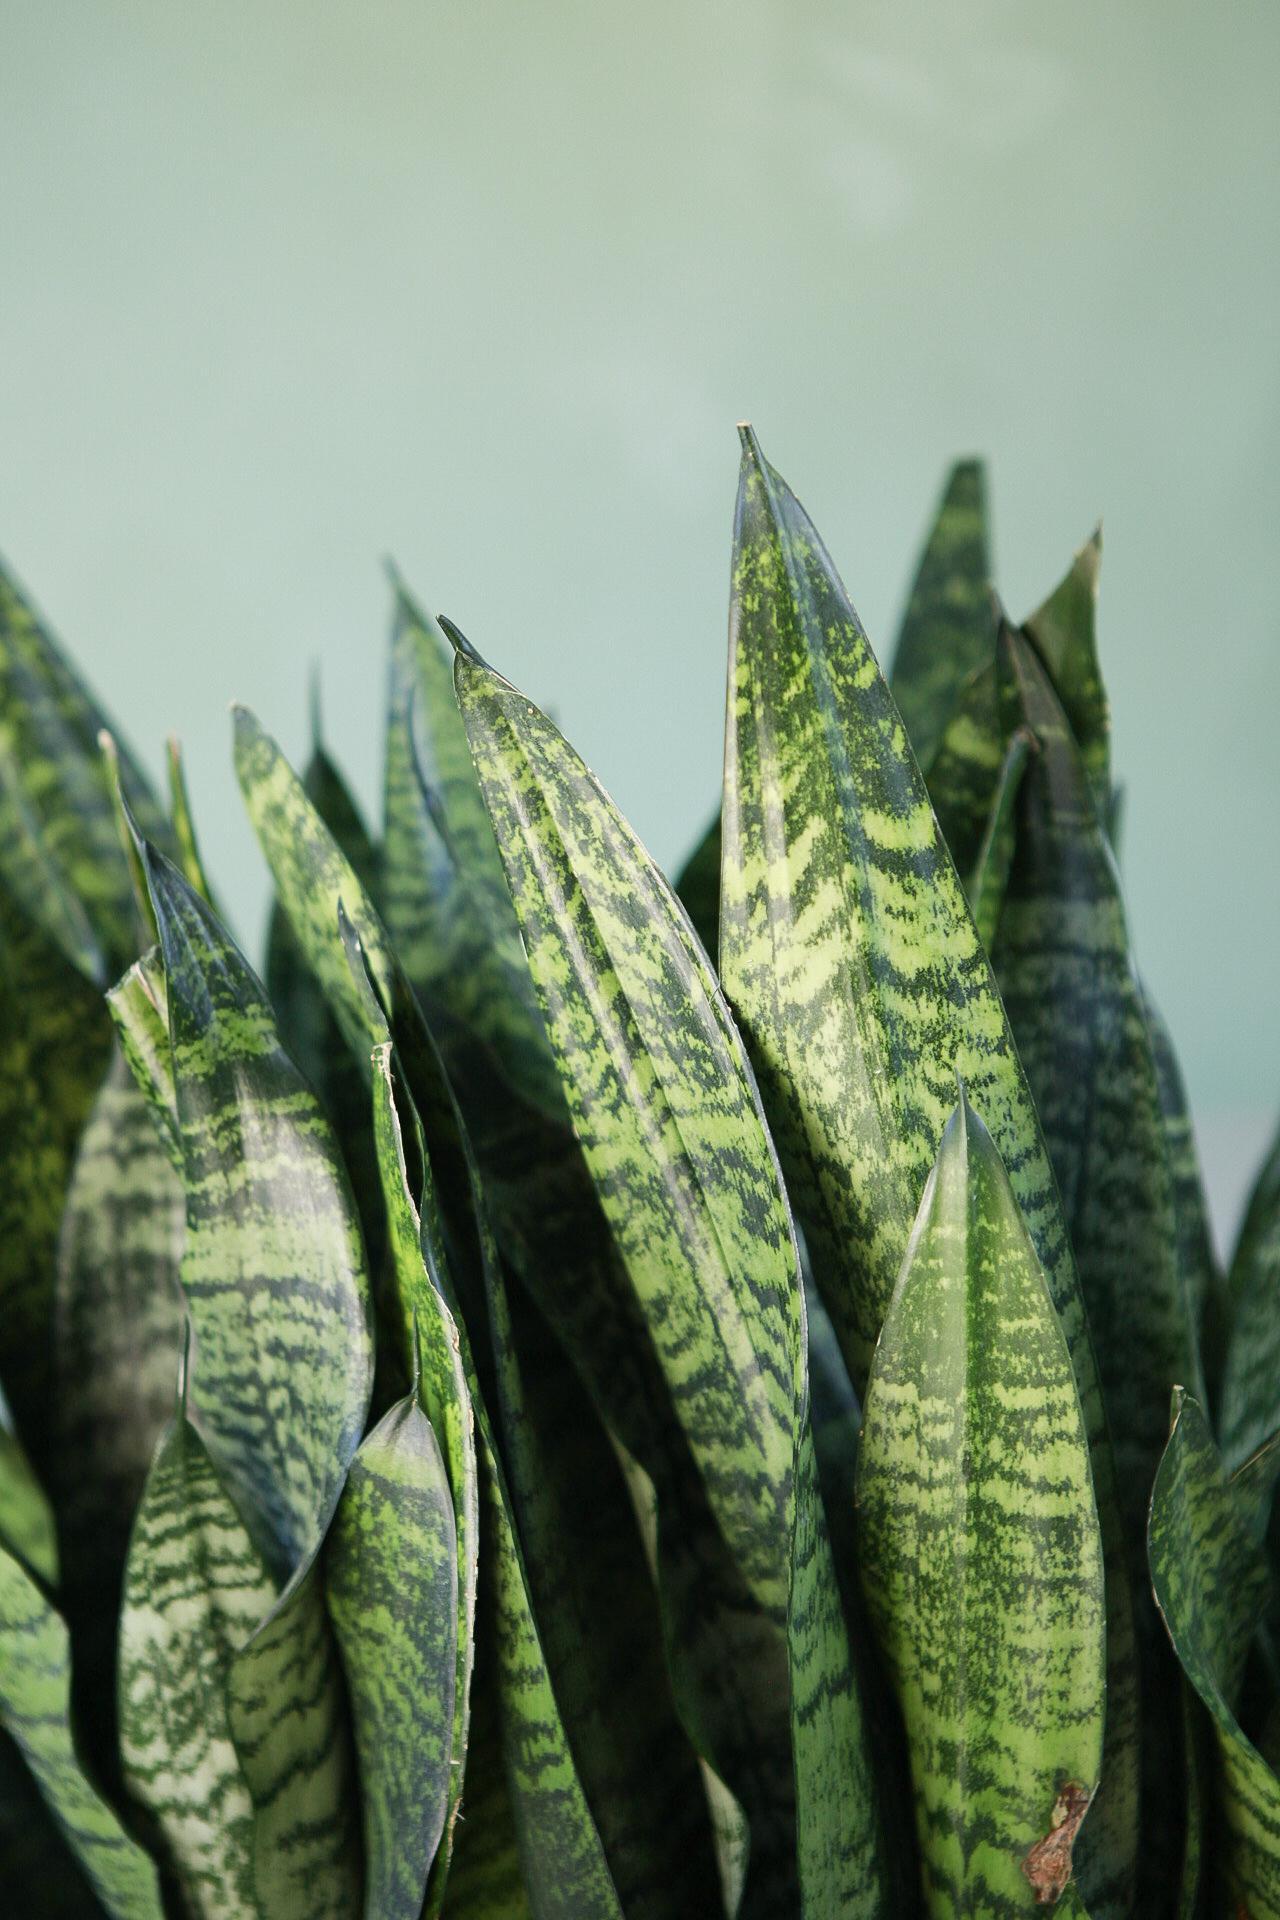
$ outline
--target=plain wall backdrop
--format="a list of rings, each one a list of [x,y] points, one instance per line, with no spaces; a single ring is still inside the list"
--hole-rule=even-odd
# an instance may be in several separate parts
[[[231,774],[229,700],[247,700],[295,758],[307,753],[307,674],[320,663],[328,743],[376,812],[388,602],[381,555],[559,719],[663,861],[674,865],[711,810],[718,785],[736,419],[747,415],[822,529],[884,661],[945,463],[962,451],[990,457],[999,585],[1017,615],[1039,601],[1101,514],[1106,520],[1101,629],[1126,806],[1123,861],[1136,954],[1180,1045],[1220,1221],[1227,1230],[1280,1105],[1280,1022],[1277,1017],[1280,640],[1280,10],[1272,0],[1050,6],[1026,0],[745,0],[446,5],[424,0],[228,0],[200,10],[146,0],[4,0],[0,29],[0,548],[153,770],[169,730],[182,737],[206,855],[252,953],[259,953],[268,886]]]

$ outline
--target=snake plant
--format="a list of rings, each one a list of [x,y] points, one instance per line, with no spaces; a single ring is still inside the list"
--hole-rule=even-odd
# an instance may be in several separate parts
[[[275,889],[262,973],[242,953],[204,869],[176,749],[161,799],[14,581],[0,573],[0,1900],[13,1915],[151,1920],[936,1920],[1052,1911],[1099,1920],[1280,1920],[1280,1520],[1280,1141],[1260,1174],[1230,1267],[1218,1268],[1171,1039],[1133,966],[1117,863],[1119,808],[1095,638],[1099,537],[1019,625],[992,596],[983,470],[956,465],[928,534],[887,679],[824,542],[745,428],[732,555],[723,797],[673,885],[554,723],[393,577],[383,822],[371,832],[320,738],[301,778],[254,715],[235,709],[233,765]]]

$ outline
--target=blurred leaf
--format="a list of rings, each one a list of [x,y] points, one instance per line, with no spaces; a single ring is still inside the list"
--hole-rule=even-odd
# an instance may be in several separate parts
[[[201,1920],[257,1920],[260,1911],[254,1885],[254,1808],[230,1734],[225,1693],[233,1659],[276,1600],[276,1583],[219,1480],[199,1435],[181,1410],[158,1447],[130,1545],[120,1623],[119,1720],[125,1779],[131,1796],[150,1814],[187,1909]]]
[[[966,892],[981,943],[989,955],[994,945],[1017,840],[1017,804],[1029,753],[1035,750],[1033,739],[1026,730],[1018,728],[1009,740],[983,837],[972,870],[966,880]]]
[[[18,1439],[4,1419],[0,1417],[0,1543],[48,1588],[56,1589],[59,1575],[57,1536],[53,1513],[43,1490]]]
[[[98,992],[66,961],[0,882],[0,1182],[0,1374],[20,1435],[38,1470],[46,1459],[53,1390],[53,1300],[58,1227],[76,1146],[109,1059],[110,1029]]]
[[[15,1915],[39,1915],[41,1920],[102,1920],[103,1910],[39,1792],[17,1745],[0,1729],[0,1883]]]
[[[255,1537],[284,1577],[320,1544],[363,1428],[373,1374],[370,1307],[358,1222],[336,1147],[310,1091],[280,1046],[263,988],[207,906],[164,857],[144,841],[142,851],[163,948],[186,1195],[186,1243],[181,1276],[195,1337],[193,1405],[214,1458]]]
[[[1196,1401],[1180,1393],[1175,1396],[1173,1427],[1155,1482],[1150,1509],[1148,1551],[1156,1600],[1184,1673],[1210,1715],[1217,1752],[1222,1810],[1225,1820],[1227,1892],[1248,1920],[1275,1920],[1280,1913],[1280,1782],[1243,1733],[1235,1716],[1238,1693],[1250,1639],[1262,1613],[1268,1585],[1265,1565],[1233,1498],[1226,1473]]]
[[[867,1394],[858,1475],[862,1577],[906,1720],[915,1784],[918,1837],[930,1914],[1031,1914],[1039,1903],[1027,1856],[1052,1830],[1055,1802],[1068,1781],[1085,1807],[1096,1789],[1102,1758],[1105,1688],[1104,1588],[1101,1539],[1092,1493],[1088,1445],[1069,1354],[1041,1266],[991,1137],[963,1096],[941,1143],[878,1345]],[[1066,1883],[1070,1848],[1052,1867]]]
[[[1077,744],[1090,787],[1095,813],[1105,832],[1108,827],[1111,802],[1109,705],[1099,666],[1096,642],[1096,611],[1102,539],[1100,526],[1078,551],[1067,574],[1044,603],[1024,623],[1025,632],[1036,647],[1056,691]]]
[[[112,1920],[163,1920],[156,1872],[148,1856],[128,1835],[89,1779],[78,1758],[70,1716],[71,1655],[67,1629],[29,1572],[0,1546],[0,1725],[19,1748],[46,1804]]]
[[[1007,626],[1002,632],[1002,667],[1017,690],[1023,721],[1037,739],[1019,797],[1017,845],[993,957],[1008,1016],[1046,1135],[1069,1227],[1097,1352],[1124,1509],[1136,1538],[1167,1431],[1168,1395],[1175,1384],[1195,1383],[1198,1371],[1192,1286],[1179,1269],[1174,1200],[1160,1089],[1142,994],[1133,971],[1118,879],[1077,745],[1044,668],[1026,639]]]
[[[178,1282],[184,1239],[185,1197],[143,1097],[116,1051],[82,1137],[67,1193],[60,1231],[54,1299],[55,1389],[47,1477],[58,1519],[63,1577],[61,1605],[72,1635],[79,1723],[105,1773],[114,1766],[116,1626],[129,1535],[159,1435],[171,1415],[183,1340],[184,1308]]]
[[[995,638],[989,584],[991,572],[987,523],[985,470],[978,460],[964,460],[952,467],[921,558],[896,647],[889,683],[920,767],[927,768],[934,757],[957,693],[968,674],[989,660]]]
[[[102,987],[128,965],[137,952],[138,929],[128,866],[117,834],[110,775],[99,747],[99,734],[107,727],[116,739],[123,792],[146,833],[166,850],[174,850],[172,835],[145,779],[115,729],[78,678],[9,575],[0,566],[0,874],[26,911],[84,976]]]
[[[349,1471],[325,1554],[326,1592],[349,1689],[361,1786],[365,1842],[365,1920],[420,1920],[428,1876],[453,1801],[451,1769],[463,1759],[452,1751],[458,1645],[458,1561],[452,1497],[445,1466],[430,1423],[415,1394],[397,1403],[360,1445]]]
[[[466,651],[456,662],[458,696],[578,1138],[637,1297],[710,1507],[762,1618],[780,1638],[790,1683],[796,1786],[796,1848],[804,1900],[850,1913],[875,1911],[882,1870],[870,1768],[817,1488],[809,1428],[802,1303],[794,1238],[750,1073],[713,977],[672,894],[598,784],[544,716]]]
[[[1222,1381],[1220,1428],[1223,1457],[1231,1467],[1242,1463],[1280,1424],[1280,1137],[1278,1133],[1251,1192],[1233,1256],[1228,1281],[1229,1330]]]
[[[852,605],[814,527],[747,429],[738,502],[730,640],[732,724],[727,734],[721,975],[747,1040],[821,1291],[856,1387],[862,1385],[960,1075],[987,1119],[1063,1320],[1089,1434],[1108,1570],[1109,1742],[1105,1792],[1090,1827],[1087,1896],[1099,1919],[1128,1909],[1137,1839],[1135,1686],[1129,1604],[1103,1410],[1081,1293],[1043,1138],[997,988],[894,705]]]

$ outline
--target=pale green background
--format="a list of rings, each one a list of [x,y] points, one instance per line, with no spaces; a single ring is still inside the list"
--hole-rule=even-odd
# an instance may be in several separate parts
[[[0,545],[153,766],[169,728],[183,736],[208,855],[255,947],[267,888],[229,773],[227,701],[242,697],[301,755],[309,662],[322,662],[328,735],[367,803],[377,793],[386,593],[377,562],[385,552],[513,678],[554,709],[661,859],[673,861],[713,803],[719,755],[728,546],[739,416],[747,414],[827,535],[873,638],[887,652],[925,516],[948,457],[974,448],[992,457],[1000,582],[1014,611],[1025,612],[1104,513],[1103,637],[1128,803],[1124,857],[1138,955],[1181,1044],[1224,1221],[1280,1102],[1277,702],[1280,695],[1280,5],[936,0],[935,4],[456,4],[0,0]]]

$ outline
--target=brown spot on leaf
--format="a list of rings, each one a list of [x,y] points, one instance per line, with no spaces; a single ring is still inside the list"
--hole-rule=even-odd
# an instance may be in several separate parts
[[[1091,1792],[1078,1782],[1069,1781],[1060,1788],[1052,1810],[1048,1835],[1031,1846],[1022,1863],[1022,1869],[1035,1893],[1037,1904],[1049,1905],[1057,1901],[1066,1887],[1071,1875],[1073,1844],[1091,1801]]]

